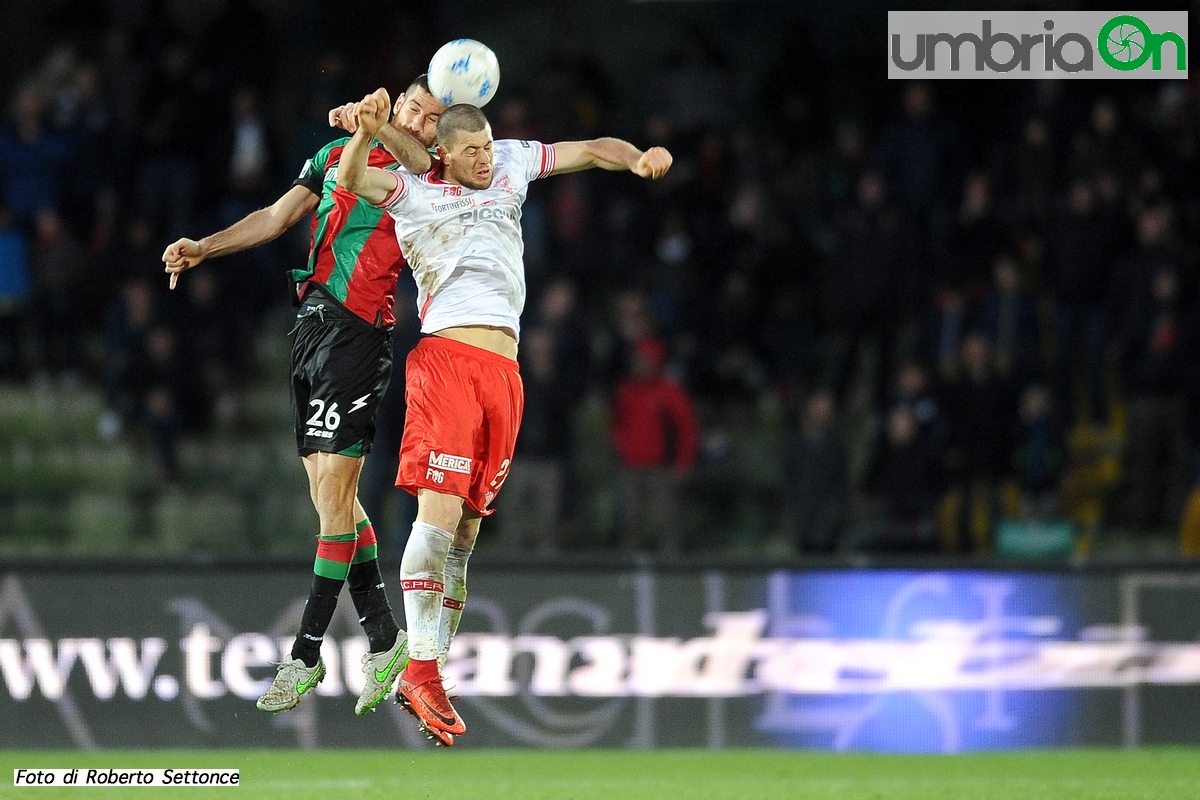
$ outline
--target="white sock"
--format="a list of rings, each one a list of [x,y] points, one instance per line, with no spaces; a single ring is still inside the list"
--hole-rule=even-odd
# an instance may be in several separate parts
[[[449,549],[445,567],[444,597],[440,616],[438,652],[439,666],[443,666],[451,644],[457,630],[467,596],[466,577],[467,563],[472,552],[471,548],[458,548],[453,546]]]
[[[451,533],[417,520],[413,525],[401,561],[400,574],[408,637],[410,657],[417,660],[431,660],[437,658],[439,625],[443,599],[446,559],[453,537]]]

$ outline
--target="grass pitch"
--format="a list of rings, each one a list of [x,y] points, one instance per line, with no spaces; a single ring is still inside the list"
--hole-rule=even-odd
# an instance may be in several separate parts
[[[942,756],[841,755],[775,750],[546,751],[524,750],[409,751],[405,750],[121,751],[11,751],[0,753],[0,798],[138,798],[230,797],[240,800],[424,799],[453,800],[614,800],[702,800],[762,798],[844,798],[848,800],[1176,800],[1200,799],[1200,749],[1146,749],[1134,751],[1058,750]],[[239,768],[241,784],[238,788],[14,788],[11,775],[14,768]]]

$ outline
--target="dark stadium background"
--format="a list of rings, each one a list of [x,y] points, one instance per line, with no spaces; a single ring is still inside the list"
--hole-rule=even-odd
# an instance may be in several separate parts
[[[1,545],[7,552],[104,551],[304,554],[311,514],[289,444],[284,374],[288,314],[283,272],[305,256],[306,226],[259,250],[209,263],[168,295],[157,257],[177,235],[202,236],[273,200],[332,132],[323,113],[382,84],[397,95],[444,39],[473,35],[499,52],[503,88],[488,110],[498,135],[559,140],[609,134],[673,149],[677,166],[664,182],[648,186],[619,175],[587,174],[535,186],[526,212],[528,300],[524,357],[532,401],[509,494],[531,514],[501,508],[480,550],[617,553],[677,540],[670,553],[765,557],[890,552],[983,556],[1019,543],[1023,521],[1064,534],[1058,549],[1103,557],[1167,557],[1199,547],[1188,507],[1196,475],[1196,95],[1189,82],[884,81],[883,8],[868,2],[828,8],[771,2],[619,3],[113,2],[16,3],[0,33],[0,85],[6,103],[0,162],[4,206],[0,362],[6,409]],[[694,460],[687,431],[655,417],[611,420],[611,403],[641,345],[689,392],[697,422]],[[395,556],[412,506],[388,488],[403,399],[393,392],[364,482],[364,499]],[[629,469],[614,455],[612,425],[633,436],[665,424],[668,445],[663,469]],[[413,342],[412,301],[402,280],[397,353]]]

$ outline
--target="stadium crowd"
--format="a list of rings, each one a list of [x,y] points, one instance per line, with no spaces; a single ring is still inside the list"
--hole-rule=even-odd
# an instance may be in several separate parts
[[[758,547],[771,535],[794,551],[989,552],[996,519],[1009,516],[1153,530],[1177,528],[1195,480],[1200,431],[1197,343],[1197,97],[1186,82],[1006,82],[971,95],[938,84],[874,81],[855,96],[832,90],[821,62],[796,64],[794,34],[781,33],[776,58],[793,64],[762,81],[737,67],[727,45],[698,27],[683,30],[642,97],[617,88],[598,59],[578,50],[549,53],[535,82],[504,85],[488,111],[497,138],[576,139],[598,134],[616,113],[643,121],[627,139],[670,148],[677,162],[667,178],[651,185],[588,172],[532,188],[523,218],[529,298],[520,358],[529,398],[517,456],[496,520],[504,542],[549,551],[573,547],[594,508],[580,499],[578,465],[600,456],[576,421],[590,403],[604,409],[615,467],[603,494],[615,511],[607,546],[675,553],[716,545],[741,524]],[[159,256],[166,242],[224,226],[277,197],[310,154],[338,134],[324,126],[325,110],[381,84],[398,93],[439,42],[400,28],[362,66],[331,45],[285,88],[279,71],[226,59],[151,17],[60,43],[11,88],[0,143],[0,380],[100,386],[107,408],[96,435],[142,440],[168,483],[177,479],[176,441],[238,415],[239,394],[253,379],[252,334],[287,302],[284,272],[305,256],[307,225],[266,247],[205,265],[168,294]],[[395,349],[401,357],[416,338],[411,287],[401,284]],[[390,449],[392,421],[381,420],[380,454]],[[1121,465],[1108,479],[1095,476],[1105,458]],[[392,396],[382,414],[402,415],[402,397]]]

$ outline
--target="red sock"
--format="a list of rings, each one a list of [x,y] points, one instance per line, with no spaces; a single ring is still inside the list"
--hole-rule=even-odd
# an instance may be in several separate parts
[[[423,660],[414,659],[410,659],[403,675],[404,679],[410,683],[416,685],[420,685],[434,679],[439,677],[438,665],[436,659]]]

